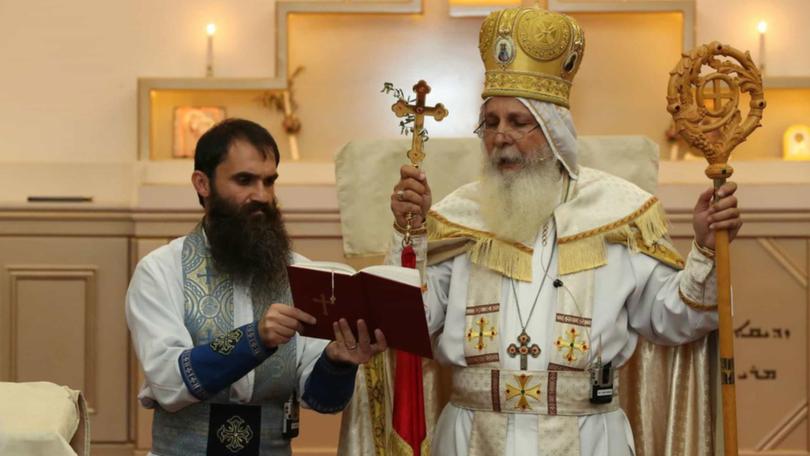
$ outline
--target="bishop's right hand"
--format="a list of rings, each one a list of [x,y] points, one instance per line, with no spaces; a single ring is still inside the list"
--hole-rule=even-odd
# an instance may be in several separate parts
[[[274,303],[267,310],[258,325],[261,341],[269,348],[274,348],[287,342],[294,337],[295,333],[301,331],[303,327],[301,323],[313,324],[317,323],[315,317],[301,310],[286,304]]]
[[[431,192],[424,172],[410,165],[403,165],[400,170],[401,178],[395,187],[391,197],[391,208],[397,224],[401,227],[405,227],[408,223],[407,218],[409,213],[413,214],[411,220],[411,227],[416,228],[421,227],[431,206]]]

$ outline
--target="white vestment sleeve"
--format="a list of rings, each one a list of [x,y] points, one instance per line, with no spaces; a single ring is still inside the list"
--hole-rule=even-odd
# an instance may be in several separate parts
[[[679,272],[648,256],[641,254],[630,255],[630,266],[636,282],[636,290],[628,299],[626,304],[629,316],[629,325],[644,337],[654,343],[671,345],[687,343],[697,339],[717,328],[717,314],[714,310],[716,305],[716,280],[712,261],[693,248],[688,257],[684,270]],[[701,304],[697,304],[682,296],[687,292],[692,296],[699,296],[704,299]]]
[[[167,411],[173,412],[198,401],[188,390],[182,379],[178,362],[181,353],[185,350],[193,347],[192,339],[184,323],[182,302],[174,302],[166,278],[166,273],[161,271],[158,263],[147,258],[139,263],[133,275],[126,297],[126,318],[131,333],[135,351],[143,367],[146,379],[146,388],[151,391],[151,395],[144,391],[138,397],[146,408],[154,408],[151,396]]]

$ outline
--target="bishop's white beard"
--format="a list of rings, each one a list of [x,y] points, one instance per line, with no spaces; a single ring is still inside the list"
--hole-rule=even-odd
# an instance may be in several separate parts
[[[532,245],[543,223],[547,221],[560,201],[562,182],[562,175],[558,162],[548,147],[531,158],[525,159],[515,146],[511,145],[494,151],[490,157],[483,149],[483,158],[480,201],[481,214],[485,224],[498,238],[525,243]],[[500,162],[523,163],[523,167],[516,171],[502,171],[497,167]]]

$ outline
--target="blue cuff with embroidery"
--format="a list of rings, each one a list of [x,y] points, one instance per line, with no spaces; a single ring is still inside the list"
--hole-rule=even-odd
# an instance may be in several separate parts
[[[215,338],[211,343],[183,351],[179,358],[180,372],[185,385],[193,396],[201,400],[207,399],[229,386],[245,375],[274,353],[276,349],[269,349],[261,342],[258,332],[258,322],[252,322]]]
[[[348,404],[353,394],[357,369],[357,365],[335,363],[329,360],[325,350],[316,362],[310,375],[306,382],[302,399],[314,410],[321,413],[335,413],[344,409]]]

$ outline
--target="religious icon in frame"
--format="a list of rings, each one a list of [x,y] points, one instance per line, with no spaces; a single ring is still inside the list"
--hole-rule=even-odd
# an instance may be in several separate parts
[[[783,159],[789,161],[810,160],[810,126],[806,125],[791,125],[785,132],[783,138]]]
[[[224,107],[205,106],[201,107],[187,106],[182,106],[174,108],[174,121],[173,158],[193,158],[196,146],[199,139],[203,134],[216,124],[225,119],[226,114]]]

